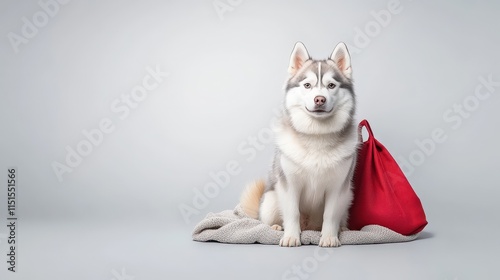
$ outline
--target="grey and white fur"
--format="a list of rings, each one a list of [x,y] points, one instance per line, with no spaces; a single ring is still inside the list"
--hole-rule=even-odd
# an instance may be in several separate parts
[[[347,227],[348,211],[353,198],[352,178],[356,161],[358,142],[357,127],[354,120],[356,108],[356,99],[353,89],[351,59],[345,43],[339,43],[328,59],[320,60],[312,59],[304,45],[298,41],[293,49],[290,59],[286,84],[283,114],[274,126],[276,149],[273,165],[267,181],[255,181],[248,187],[242,196],[240,204],[248,215],[261,221],[279,230],[283,228],[284,236],[280,241],[280,246],[288,247],[301,246],[300,236],[301,230],[321,230],[321,235],[319,245],[323,247],[336,247],[341,245],[338,236],[340,229]]]

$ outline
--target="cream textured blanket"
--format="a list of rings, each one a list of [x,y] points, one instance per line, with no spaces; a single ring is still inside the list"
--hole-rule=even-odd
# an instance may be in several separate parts
[[[254,243],[267,244],[278,244],[284,233],[276,230],[258,220],[248,217],[238,205],[234,210],[228,210],[218,213],[209,213],[195,228],[192,235],[193,240],[198,241],[215,241],[223,243],[250,244]],[[418,236],[418,234],[407,236],[402,235],[382,226],[374,225],[368,225],[357,231],[344,231],[340,233],[339,239],[343,245],[368,244],[405,242],[415,240]],[[301,243],[305,245],[311,244],[318,245],[320,237],[320,231],[303,231],[301,234]]]

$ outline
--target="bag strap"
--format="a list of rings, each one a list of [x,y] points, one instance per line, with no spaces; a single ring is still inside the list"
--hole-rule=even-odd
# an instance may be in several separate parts
[[[365,127],[367,131],[369,136],[367,140],[370,139],[372,139],[374,137],[370,126],[367,120],[365,119],[364,119],[359,123],[358,128],[359,141],[362,143],[364,142],[362,138],[362,128]]]

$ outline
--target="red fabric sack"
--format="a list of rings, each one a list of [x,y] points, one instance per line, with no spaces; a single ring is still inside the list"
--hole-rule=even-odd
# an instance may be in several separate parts
[[[375,224],[383,226],[404,235],[412,235],[422,231],[427,224],[426,217],[420,200],[414,191],[397,163],[384,146],[378,141],[375,138],[367,120],[362,120],[359,125],[359,136],[362,141],[361,131],[364,126],[367,129],[369,136],[367,140],[363,142],[358,154],[357,164],[354,175],[354,196],[353,203],[350,209],[349,224],[349,229],[354,230],[360,230],[363,226]]]

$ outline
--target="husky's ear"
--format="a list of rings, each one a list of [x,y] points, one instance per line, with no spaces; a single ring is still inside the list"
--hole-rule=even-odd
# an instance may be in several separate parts
[[[310,57],[306,48],[303,43],[299,42],[298,41],[295,45],[291,55],[289,64],[288,71],[290,75],[294,75],[302,66],[305,62],[306,61],[310,59]]]
[[[339,69],[340,69],[345,76],[350,79],[352,75],[351,60],[347,47],[344,42],[340,42],[335,48],[330,57],[330,59],[334,61]]]

